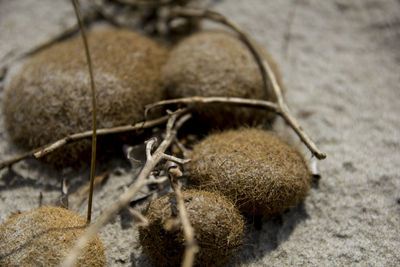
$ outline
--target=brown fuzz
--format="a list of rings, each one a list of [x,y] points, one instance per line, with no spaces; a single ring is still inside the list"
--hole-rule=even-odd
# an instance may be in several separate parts
[[[306,195],[309,189],[311,181],[311,176],[303,159],[295,149],[280,140],[270,132],[253,128],[248,129],[232,130],[211,135],[196,145],[190,155],[191,161],[187,165],[189,177],[189,182],[201,189],[220,192],[235,202],[241,211],[249,215],[259,215],[279,213],[299,203]]]
[[[5,118],[10,135],[16,142],[29,149],[35,148],[64,137],[70,134],[85,131],[91,129],[92,112],[89,74],[83,44],[81,38],[75,38],[55,45],[37,54],[26,64],[21,73],[12,80],[5,93],[4,108]],[[97,95],[97,112],[98,128],[105,128],[134,123],[143,120],[143,110],[145,105],[163,99],[165,94],[161,84],[160,68],[166,59],[166,50],[148,38],[127,30],[109,30],[89,34],[89,47],[92,59]],[[90,158],[90,139],[70,145],[57,151],[55,156],[50,155],[50,160],[64,166],[86,158]]]
[[[85,227],[86,219],[75,213],[66,209],[58,207],[45,206],[37,209],[14,215],[0,227],[0,266],[57,266],[73,246],[78,237],[85,231]],[[104,246],[97,236],[91,242],[82,252],[79,258],[77,266],[105,266]]]
[[[216,193],[194,190],[187,190],[182,192],[189,219],[195,231],[195,238],[199,247],[199,250],[195,258],[195,266],[215,266],[225,262],[234,251],[241,245],[244,228],[244,222],[242,217],[232,203],[224,197]],[[181,262],[185,246],[184,236],[181,224],[174,229],[166,229],[171,222],[178,218],[177,202],[174,194],[173,193],[150,202],[147,212],[147,218],[149,221],[149,226],[140,228],[140,241],[145,251],[157,266],[179,266]]]
[[[193,35],[180,42],[171,52],[168,60],[162,71],[164,83],[168,90],[169,96],[173,98],[196,96],[210,97],[211,96],[265,99],[265,94],[261,74],[254,58],[247,47],[236,37],[228,32],[218,31],[205,31]],[[271,118],[272,114],[264,111],[244,107],[230,106],[219,104],[213,104],[197,110],[198,112],[217,128],[247,124],[252,125],[265,121],[267,118]],[[264,57],[271,65],[280,83],[280,75],[275,63],[265,51],[261,49]],[[271,91],[267,96],[268,100],[276,101],[274,95]]]

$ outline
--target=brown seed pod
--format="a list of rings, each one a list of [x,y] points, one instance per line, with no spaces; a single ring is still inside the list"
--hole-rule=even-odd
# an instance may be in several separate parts
[[[214,266],[225,262],[234,251],[241,245],[244,228],[244,222],[242,217],[232,203],[224,197],[216,193],[194,190],[187,190],[182,192],[189,219],[195,231],[195,238],[199,247],[195,260],[195,265],[208,266]],[[140,228],[140,241],[145,251],[157,266],[179,266],[181,262],[184,250],[184,234],[181,226],[177,229],[169,230],[165,229],[167,224],[178,217],[177,203],[174,193],[168,195],[155,200],[149,204],[146,217],[149,221],[149,226]]]
[[[173,98],[196,96],[208,97],[213,96],[264,99],[265,95],[261,74],[254,58],[247,47],[236,37],[228,32],[220,31],[205,31],[190,36],[176,45],[170,53],[169,58],[162,71],[164,83],[168,90],[169,96]],[[199,108],[198,112],[215,127],[223,127],[247,124],[252,125],[263,122],[274,115],[269,112],[242,107],[213,104],[203,108]],[[264,57],[271,65],[282,88],[279,71],[275,63],[264,50],[260,49]],[[270,100],[275,101],[275,97],[272,92],[266,97]]]
[[[73,246],[78,237],[85,232],[86,219],[75,213],[66,209],[58,207],[45,206],[38,209],[33,210],[14,215],[0,227],[0,266],[57,266]],[[78,262],[78,266],[105,266],[104,246],[97,236],[82,252]]]
[[[196,145],[189,156],[192,160],[187,165],[189,178],[189,182],[201,189],[220,192],[235,202],[241,211],[250,215],[260,215],[278,213],[299,203],[306,195],[310,186],[311,176],[303,159],[295,149],[280,140],[270,132],[253,128],[248,129],[232,130],[211,135]]]
[[[83,44],[81,38],[75,38],[52,46],[35,55],[24,67],[20,74],[14,77],[5,93],[4,104],[5,118],[10,135],[16,142],[29,149],[35,148],[64,137],[70,134],[90,130],[92,117],[91,113],[92,107],[89,74]],[[158,45],[150,39],[128,30],[110,30],[88,34],[89,44],[93,65],[97,95],[97,114],[98,128],[105,128],[134,123],[143,119],[143,110],[145,105],[163,99],[165,94],[161,82],[160,68],[166,59],[166,50]],[[50,155],[50,160],[64,166],[86,158],[90,158],[90,141],[88,140],[69,145],[57,151],[55,156]]]

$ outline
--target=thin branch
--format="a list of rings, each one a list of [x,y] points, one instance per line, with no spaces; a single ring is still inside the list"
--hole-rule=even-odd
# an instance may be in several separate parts
[[[286,122],[290,125],[305,145],[306,145],[313,155],[320,159],[326,158],[326,154],[320,151],[314,143],[299,125],[299,124],[292,114],[283,97],[282,90],[277,81],[276,77],[269,64],[261,55],[261,54],[246,33],[238,26],[219,13],[211,10],[194,10],[179,8],[174,8],[171,13],[172,16],[195,17],[209,19],[213,21],[221,23],[227,26],[233,30],[238,34],[239,38],[248,48],[252,54],[259,68],[262,78],[266,95],[269,95],[269,87],[271,87],[277,100],[278,107],[275,111],[284,118]]]
[[[149,177],[148,182],[152,184],[161,184],[167,181],[168,179],[168,177],[166,176],[161,176],[159,177]]]
[[[37,148],[28,152],[25,152],[14,157],[8,160],[4,161],[0,163],[0,169],[2,169],[6,167],[9,167],[14,164],[24,159],[31,157],[37,152],[43,149],[45,147],[39,147],[41,148]]]
[[[24,159],[31,157],[37,158],[37,159],[42,157],[67,144],[78,141],[82,139],[89,138],[92,136],[92,130],[83,132],[72,134],[54,142],[24,153],[5,161],[0,164],[0,169],[10,166]],[[159,125],[167,121],[169,116],[164,116],[153,120],[142,122],[137,123],[133,125],[127,125],[110,128],[97,129],[96,136],[100,136],[127,132],[134,131],[142,129],[149,128]]]
[[[134,217],[137,222],[135,223],[139,226],[145,227],[148,226],[149,223],[146,217],[145,217],[138,211],[132,208],[128,207],[126,209],[132,217]]]
[[[257,107],[261,107],[271,111],[278,112],[279,107],[276,103],[268,101],[256,99],[251,99],[232,97],[208,97],[194,96],[190,97],[174,99],[164,100],[150,104],[145,106],[145,115],[152,109],[156,107],[161,106],[173,104],[185,104],[202,103],[206,104],[215,103],[233,104],[249,106]]]
[[[185,241],[185,250],[181,266],[184,267],[189,267],[193,266],[195,255],[199,249],[197,243],[195,239],[195,232],[190,222],[184,202],[184,198],[179,185],[176,179],[183,175],[179,167],[175,165],[176,166],[169,167],[168,173],[169,171],[171,185],[174,191],[176,197],[179,214],[183,229]]]
[[[96,134],[97,124],[97,112],[96,93],[92,63],[89,48],[88,42],[83,20],[78,2],[78,0],[71,0],[79,25],[81,32],[81,36],[83,41],[87,62],[90,79],[90,84],[92,103],[92,148],[91,159],[90,182],[90,186],[88,199],[87,220],[88,225],[91,220],[91,216],[93,193],[93,187],[95,171],[96,156],[97,138]]]
[[[316,158],[311,158],[309,162],[309,168],[312,175],[315,180],[319,180],[321,177],[321,175],[318,169],[318,164],[317,160],[314,159]]]
[[[179,125],[181,125],[192,116],[189,114],[183,115],[175,125],[175,122],[179,113],[175,113],[170,116],[167,126],[165,139],[161,143],[153,154],[151,158],[147,160],[141,172],[133,184],[113,203],[101,215],[96,222],[89,226],[83,235],[79,238],[74,247],[63,261],[62,266],[65,267],[73,267],[80,252],[85,246],[100,230],[108,222],[123,208],[128,206],[132,198],[141,188],[149,183],[148,179],[147,179],[151,172],[162,159],[163,158],[163,154],[170,145],[176,135]],[[150,154],[151,147],[149,144],[146,148],[146,154]]]
[[[166,160],[174,162],[178,164],[182,164],[180,165],[186,164],[191,161],[189,160],[191,159],[181,159],[171,155],[165,154],[163,154],[163,158]]]
[[[188,158],[189,152],[189,148],[188,150],[176,136],[174,139],[174,142],[178,148],[182,153],[184,157],[184,158]]]
[[[327,156],[319,150],[314,143],[308,136],[295,119],[290,113],[287,106],[284,102],[281,102],[281,106],[278,104],[271,102],[262,100],[254,99],[235,98],[229,97],[209,97],[193,96],[195,97],[180,98],[160,101],[146,106],[146,111],[156,107],[171,104],[183,104],[204,103],[202,104],[219,103],[241,105],[263,108],[267,110],[275,112],[286,120],[302,141],[309,149],[318,159],[323,159]]]

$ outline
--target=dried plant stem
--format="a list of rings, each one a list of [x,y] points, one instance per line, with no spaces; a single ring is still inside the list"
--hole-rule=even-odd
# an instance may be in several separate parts
[[[90,79],[90,83],[92,103],[92,148],[91,159],[90,182],[90,186],[88,198],[87,223],[89,224],[91,220],[92,201],[93,195],[93,187],[95,171],[96,155],[97,138],[96,134],[97,124],[97,113],[96,92],[94,80],[93,70],[91,58],[89,48],[88,42],[83,20],[78,2],[78,0],[71,0],[78,21],[85,50]]]
[[[199,248],[195,239],[195,232],[190,222],[184,202],[184,198],[179,185],[176,179],[184,174],[179,170],[178,166],[174,166],[169,168],[170,181],[176,197],[179,216],[183,229],[185,240],[185,251],[183,257],[181,267],[189,267],[193,266],[195,255],[198,251]]]
[[[219,103],[241,105],[263,108],[267,110],[272,111],[283,117],[285,120],[293,129],[303,142],[315,156],[319,159],[323,159],[327,156],[319,150],[314,143],[308,136],[295,119],[290,113],[286,104],[282,101],[281,105],[268,101],[261,100],[255,99],[235,98],[231,97],[205,97],[196,96],[192,97],[182,98],[166,100],[157,102],[146,106],[147,113],[151,109],[160,106],[172,104],[189,104],[198,103],[202,104]]]
[[[29,157],[40,158],[46,155],[67,144],[78,141],[82,139],[89,138],[91,137],[93,132],[91,130],[83,132],[72,134],[54,142],[46,145],[21,154],[14,157],[10,159],[0,163],[0,169],[7,167]],[[98,129],[95,135],[100,136],[121,133],[139,130],[141,129],[150,128],[163,123],[168,120],[168,116],[165,116],[152,120],[137,123],[133,125],[127,125],[109,128]]]
[[[233,104],[240,105],[257,107],[261,107],[271,111],[277,112],[279,110],[279,106],[274,102],[257,99],[251,99],[231,97],[208,97],[194,96],[192,97],[180,98],[174,99],[164,100],[150,104],[145,106],[145,112],[146,114],[152,109],[156,107],[161,106],[173,104],[186,104],[201,103],[205,104],[218,103]]]
[[[229,20],[221,14],[214,11],[206,10],[192,10],[180,8],[175,8],[171,13],[172,16],[195,17],[209,19],[213,21],[221,23],[227,26],[233,30],[238,34],[239,38],[248,48],[254,57],[261,73],[266,95],[269,95],[269,87],[271,87],[277,100],[278,108],[273,111],[282,116],[285,120],[293,129],[310,151],[315,156],[319,159],[323,159],[326,158],[326,154],[320,151],[315,144],[304,131],[291,113],[289,108],[285,102],[280,85],[278,83],[276,77],[269,64],[261,55],[246,33],[238,26]]]
[[[165,139],[161,143],[152,155],[151,152],[156,140],[154,138],[149,140],[146,145],[146,151],[147,159],[145,164],[140,173],[133,184],[113,203],[105,210],[95,223],[89,226],[83,235],[79,238],[74,247],[66,257],[61,266],[66,267],[73,267],[80,252],[93,237],[99,232],[101,228],[113,218],[115,214],[125,207],[127,207],[134,196],[142,187],[150,183],[157,182],[158,179],[147,179],[151,172],[162,159],[164,159],[164,153],[171,143],[176,135],[177,131],[182,124],[192,116],[189,114],[182,116],[176,123],[177,116],[181,114],[181,112],[176,112],[171,115],[167,123]]]

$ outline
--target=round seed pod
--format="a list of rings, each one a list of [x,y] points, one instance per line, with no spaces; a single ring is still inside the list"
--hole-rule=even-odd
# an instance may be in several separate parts
[[[208,136],[194,147],[189,156],[192,160],[187,165],[190,183],[201,189],[219,192],[232,200],[243,213],[250,215],[267,215],[281,212],[299,203],[306,195],[309,189],[311,181],[311,175],[303,159],[296,150],[279,139],[270,132],[253,128],[248,129],[232,130]]]
[[[60,262],[72,248],[78,237],[84,233],[85,229],[86,219],[75,213],[66,209],[58,207],[45,206],[38,209],[33,210],[14,215],[0,227],[0,266],[58,266]],[[77,262],[78,266],[105,266],[104,246],[96,236],[82,252]]]
[[[175,98],[197,96],[209,97],[213,96],[226,97],[233,97],[276,100],[275,96],[272,91],[266,95],[259,69],[253,56],[247,47],[236,37],[228,32],[220,31],[206,31],[194,34],[183,40],[173,48],[165,65],[162,70],[163,81],[168,91],[169,97]],[[199,114],[205,121],[209,121],[212,126],[218,128],[236,126],[245,124],[252,125],[264,122],[274,116],[272,113],[252,108],[241,107],[221,104],[213,104],[197,109]],[[282,89],[280,74],[275,63],[264,50],[258,47],[264,57],[270,64]]]
[[[195,266],[213,266],[218,265],[226,261],[233,252],[241,245],[244,228],[244,222],[242,217],[233,204],[227,199],[219,194],[204,191],[192,190],[187,190],[182,192],[189,219],[195,231],[195,238],[199,247],[199,250],[195,258]],[[155,263],[158,266],[179,266],[182,260],[185,247],[184,245],[185,241],[182,226],[172,229],[167,229],[167,224],[178,217],[177,203],[174,193],[157,199],[150,203],[146,215],[150,225],[139,229],[139,237],[144,250]]]
[[[86,58],[81,38],[77,37],[54,45],[35,55],[24,67],[20,73],[13,78],[5,92],[4,107],[5,120],[11,137],[19,144],[30,149],[38,147],[62,138],[70,134],[90,130],[92,118],[92,107],[90,83]],[[128,30],[106,30],[108,31],[92,32],[88,36],[97,93],[97,114],[98,128],[105,128],[134,123],[143,119],[144,105],[163,99],[166,91],[162,88],[160,69],[166,58],[166,50],[147,37]],[[49,160],[62,166],[72,164],[90,157],[90,140],[70,144],[50,155]]]

